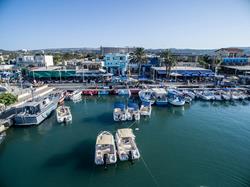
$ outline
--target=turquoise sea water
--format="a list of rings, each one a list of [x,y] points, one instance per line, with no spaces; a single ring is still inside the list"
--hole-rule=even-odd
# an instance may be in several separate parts
[[[250,186],[250,101],[244,102],[228,102],[216,103],[196,101],[184,107],[153,107],[151,118],[143,118],[137,123],[130,122],[120,123],[114,123],[112,117],[113,103],[122,98],[109,96],[105,97],[86,97],[80,103],[66,102],[71,107],[73,118],[73,123],[68,125],[57,124],[55,114],[39,126],[24,128],[11,128],[7,133],[6,139],[0,146],[0,187],[24,187],[84,186],[184,186],[234,186]],[[114,133],[117,128],[132,126],[142,158],[133,164],[129,162],[118,162],[117,165],[109,166],[107,170],[102,167],[94,166],[94,156],[95,140],[98,133],[104,129]],[[136,132],[135,128],[140,128]]]

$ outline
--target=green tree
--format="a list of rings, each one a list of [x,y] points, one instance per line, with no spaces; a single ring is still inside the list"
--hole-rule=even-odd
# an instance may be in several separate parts
[[[0,103],[3,104],[7,106],[13,104],[17,101],[17,97],[10,93],[3,93],[1,94],[0,95]]]
[[[198,61],[200,65],[201,65],[206,68],[210,68],[209,69],[213,67],[213,60],[210,56],[206,55],[202,56],[201,56]]]
[[[176,65],[176,60],[173,56],[170,50],[164,50],[160,55],[162,63],[165,65],[166,69],[166,78],[169,78],[171,70],[172,67]]]
[[[130,59],[130,61],[134,62],[138,64],[139,74],[140,76],[141,72],[141,66],[142,64],[146,64],[147,63],[147,59],[146,55],[145,50],[144,48],[136,48],[135,52],[131,54]]]

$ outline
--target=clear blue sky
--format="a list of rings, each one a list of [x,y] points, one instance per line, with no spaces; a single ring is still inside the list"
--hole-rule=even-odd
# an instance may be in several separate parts
[[[250,46],[250,0],[73,0],[0,0],[0,48],[5,49],[34,49],[49,48],[82,47],[117,46],[142,46],[146,48],[216,48],[234,46]]]

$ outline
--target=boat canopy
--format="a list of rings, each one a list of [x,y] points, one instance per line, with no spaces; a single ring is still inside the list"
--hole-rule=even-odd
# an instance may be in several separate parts
[[[113,144],[113,139],[111,134],[100,134],[97,140],[96,144],[100,145],[104,145]]]
[[[152,104],[149,102],[143,102],[142,105],[146,106],[150,106]]]
[[[120,137],[123,138],[130,138],[128,137],[134,138],[135,136],[133,133],[131,128],[126,128],[122,129],[118,129],[118,131],[117,131]]]
[[[137,103],[133,103],[131,102],[129,103],[128,104],[129,109],[130,108],[134,108],[136,110],[140,109],[139,108],[139,107]]]
[[[121,110],[125,110],[125,104],[120,102],[116,102],[114,105],[114,108],[120,108]]]

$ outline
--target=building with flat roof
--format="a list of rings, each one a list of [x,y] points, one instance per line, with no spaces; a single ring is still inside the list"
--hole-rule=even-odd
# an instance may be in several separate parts
[[[171,68],[170,75],[173,74],[180,77],[214,77],[215,75],[212,71],[212,70],[207,69],[199,67],[183,66],[175,66]],[[166,78],[166,67],[151,67],[151,78],[154,79],[161,79]]]
[[[224,73],[228,74],[237,75],[244,75],[248,73],[249,71],[250,73],[250,65],[240,66],[228,66],[225,65],[221,66],[221,67]]]
[[[16,64],[19,66],[36,66],[40,67],[47,66],[45,67],[52,66],[54,65],[53,60],[53,56],[51,55],[38,54],[36,55],[21,55],[16,58]]]
[[[104,67],[106,68],[107,72],[111,73],[115,75],[125,75],[126,72],[128,68],[129,59],[129,55],[128,54],[114,53],[109,53],[111,54],[106,54],[104,58]]]

